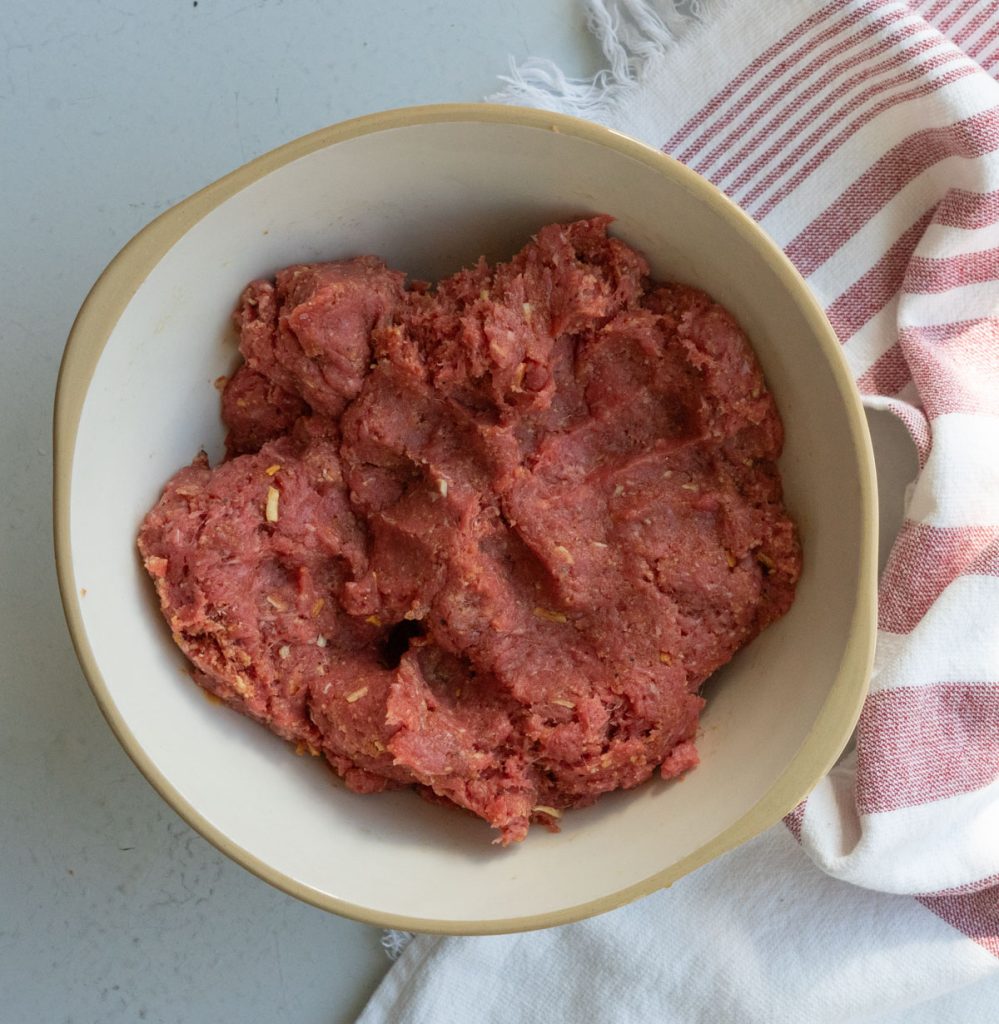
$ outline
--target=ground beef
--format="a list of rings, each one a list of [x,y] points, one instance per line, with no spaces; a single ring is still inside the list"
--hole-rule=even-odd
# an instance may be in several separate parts
[[[405,784],[483,816],[506,843],[524,838],[532,820],[554,828],[562,810],[589,804],[602,793],[684,773],[698,762],[694,743],[704,679],[790,606],[801,563],[796,531],[782,504],[776,461],[782,447],[782,425],[747,339],[730,315],[696,288],[650,281],[643,257],[607,233],[608,217],[546,227],[507,264],[479,264],[433,286],[411,283],[373,257],[289,268],[247,288],[234,315],[245,363],[225,387],[221,413],[228,428],[227,459],[212,469],[203,455],[173,478],[141,526],[139,547],[172,631],[202,686],[308,752],[322,756],[359,793]]]

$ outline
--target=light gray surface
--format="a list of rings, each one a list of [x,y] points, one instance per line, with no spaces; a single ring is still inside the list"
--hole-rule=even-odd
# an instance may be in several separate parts
[[[5,1022],[241,1021],[343,1022],[351,1020],[386,968],[377,930],[323,913],[284,896],[232,864],[188,828],[154,793],[117,745],[89,693],[65,633],[50,552],[50,417],[55,380],[66,332],[89,286],[118,249],[158,212],[251,157],[314,128],[370,111],[415,103],[479,99],[493,89],[510,56],[554,56],[569,72],[590,73],[600,64],[576,0],[507,0],[503,4],[369,0],[173,0],[109,3],[6,0],[0,20],[0,308],[3,314],[0,413],[2,536],[0,547],[0,781],[0,1018]],[[875,423],[886,502],[885,534],[891,536],[901,517],[901,489],[915,466],[903,432],[885,417]]]
[[[186,826],[154,793],[112,738],[80,673],[64,628],[51,556],[49,511],[52,395],[65,337],[86,291],[115,252],[158,212],[254,156],[315,128],[370,111],[417,103],[480,99],[494,88],[510,57],[546,52],[578,72],[595,70],[597,59],[576,0],[506,0],[501,4],[383,0],[165,0],[61,3],[56,0],[6,0],[0,20],[0,309],[2,313],[0,620],[0,1018],[7,1024],[67,1021],[344,1022],[352,1019],[387,967],[377,930],[329,915],[284,896],[232,864]]]

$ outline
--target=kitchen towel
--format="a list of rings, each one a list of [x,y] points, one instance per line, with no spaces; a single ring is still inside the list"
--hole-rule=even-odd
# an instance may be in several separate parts
[[[592,82],[569,81],[553,64],[535,59],[514,69],[499,100],[586,116],[660,148],[712,180],[775,237],[824,305],[867,406],[897,415],[913,439],[921,469],[906,498],[905,520],[881,578],[876,666],[851,751],[782,825],[654,896],[591,921],[533,934],[488,938],[388,937],[403,952],[361,1018],[362,1023],[418,1021],[939,1021],[980,1019],[985,1006],[999,1019],[999,83],[999,3],[976,0],[588,0],[589,17],[610,65]]]

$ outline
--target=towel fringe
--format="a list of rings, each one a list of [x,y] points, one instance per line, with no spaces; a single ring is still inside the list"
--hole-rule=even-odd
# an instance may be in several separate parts
[[[505,85],[499,92],[489,97],[491,101],[557,111],[605,123],[613,119],[615,110],[627,103],[630,95],[644,80],[649,66],[713,18],[717,10],[733,0],[586,0],[588,28],[597,38],[609,67],[602,69],[591,79],[570,78],[551,60],[531,58],[518,64],[511,60],[509,75],[499,77]]]
[[[392,929],[385,929],[381,937],[381,945],[389,959],[394,962],[398,959],[414,937],[413,933],[407,931]]]

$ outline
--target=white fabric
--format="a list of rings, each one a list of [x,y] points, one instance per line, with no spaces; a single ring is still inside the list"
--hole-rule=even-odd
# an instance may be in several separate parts
[[[811,865],[787,830],[780,827],[710,864],[661,893],[591,921],[524,935],[454,938],[418,936],[407,947],[357,1024],[507,1024],[513,1022],[668,1024],[840,1024],[876,1020],[883,1024],[986,1024],[981,1009],[999,1005],[999,978],[995,959],[909,898],[870,893],[830,878]]]
[[[971,523],[984,526],[999,524],[999,457],[999,417],[951,413],[937,418],[934,423],[934,445],[924,471],[912,492],[907,512],[909,519],[942,527],[963,525]]]

